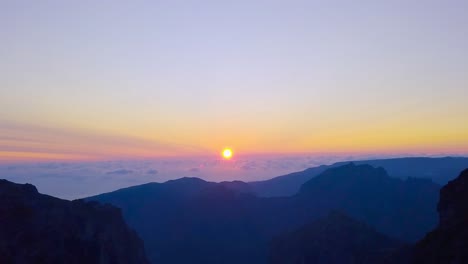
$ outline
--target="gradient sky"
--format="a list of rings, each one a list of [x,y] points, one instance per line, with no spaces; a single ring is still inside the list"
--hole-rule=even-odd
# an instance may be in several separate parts
[[[377,1],[276,1],[272,0],[204,1],[117,1],[43,1],[1,0],[0,5],[0,161],[111,159],[168,156],[217,155],[224,146],[231,146],[236,153],[317,153],[328,152],[383,153],[468,153],[468,1]]]

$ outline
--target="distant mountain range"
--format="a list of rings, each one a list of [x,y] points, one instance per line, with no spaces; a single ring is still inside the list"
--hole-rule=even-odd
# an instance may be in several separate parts
[[[376,167],[381,167],[385,169],[391,177],[404,179],[409,178],[419,178],[430,179],[439,184],[443,185],[458,176],[459,172],[468,167],[468,158],[461,157],[428,158],[422,157],[417,157],[413,158],[402,158],[373,160],[351,161],[355,164],[367,164]],[[350,162],[339,162],[332,165],[324,165],[317,167],[307,169],[303,171],[273,178],[269,180],[253,182],[248,183],[250,191],[260,196],[270,197],[275,196],[290,196],[296,194],[299,190],[301,185],[329,168],[341,166]]]
[[[68,201],[41,194],[31,184],[16,184],[0,179],[0,263],[24,264],[31,263],[99,263],[103,264],[148,263],[145,252],[153,264],[203,263],[290,264],[365,264],[370,263],[393,264],[419,264],[468,263],[468,169],[442,188],[426,176],[453,170],[448,165],[460,164],[451,159],[428,159],[435,162],[424,176],[404,178],[404,171],[425,171],[416,163],[410,169],[399,171],[400,177],[390,177],[385,168],[357,163],[342,163],[329,167],[322,166],[307,171],[317,173],[302,184],[294,195],[281,197],[263,197],[256,195],[251,184],[238,181],[214,183],[195,178],[184,178],[163,183],[151,183],[123,189],[82,200]],[[304,172],[290,175],[295,182]],[[135,229],[145,243],[125,223],[124,218],[128,225]],[[281,177],[279,181],[286,181],[287,177]],[[407,159],[418,163],[422,160]]]
[[[436,225],[437,215],[435,210],[440,186],[430,180],[413,178],[404,180],[390,177],[383,168],[375,168],[369,165],[348,164],[340,167],[331,168],[306,182],[297,194],[289,197],[258,197],[248,190],[249,186],[239,182],[213,183],[194,178],[185,178],[164,183],[153,183],[127,188],[93,197],[87,199],[112,204],[121,208],[126,220],[141,236],[145,242],[147,253],[153,263],[267,263],[269,244],[273,237],[298,228],[311,221],[324,217],[334,210],[338,210],[375,228],[379,232],[402,241],[412,242],[421,238]]]
[[[12,183],[6,180],[0,180],[0,263],[11,264],[81,264],[85,263],[94,264],[108,264],[149,263],[145,255],[143,243],[138,237],[135,232],[126,225],[119,209],[109,205],[102,205],[95,202],[86,202],[79,200],[71,202],[38,193],[37,189],[33,185]]]
[[[270,259],[270,264],[319,264],[323,263],[332,264],[336,263],[359,264],[371,263],[388,264],[461,264],[468,263],[468,169],[462,172],[459,177],[449,183],[441,189],[440,200],[438,204],[439,220],[438,226],[421,240],[414,245],[403,244],[379,233],[369,226],[339,213],[332,213],[327,217],[310,223],[293,231],[284,234],[275,238],[271,244]]]

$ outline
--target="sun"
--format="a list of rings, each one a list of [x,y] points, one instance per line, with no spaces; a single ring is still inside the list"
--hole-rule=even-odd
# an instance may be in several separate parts
[[[224,159],[231,159],[233,155],[233,151],[229,148],[225,148],[222,152],[222,155]]]

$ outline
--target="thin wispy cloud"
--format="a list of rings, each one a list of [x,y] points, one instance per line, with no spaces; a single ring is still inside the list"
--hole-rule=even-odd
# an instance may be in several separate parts
[[[169,156],[178,153],[201,153],[203,149],[177,144],[166,143],[135,137],[127,136],[109,135],[102,132],[97,132],[75,129],[68,129],[57,127],[51,127],[14,122],[4,121],[0,120],[0,161],[15,160],[59,159],[66,160],[89,160],[127,158],[135,158],[163,156]]]

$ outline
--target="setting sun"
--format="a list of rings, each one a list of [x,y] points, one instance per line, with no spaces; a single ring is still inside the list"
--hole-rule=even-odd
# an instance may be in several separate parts
[[[227,148],[223,150],[222,155],[225,159],[230,159],[232,157],[233,153],[231,149]]]

